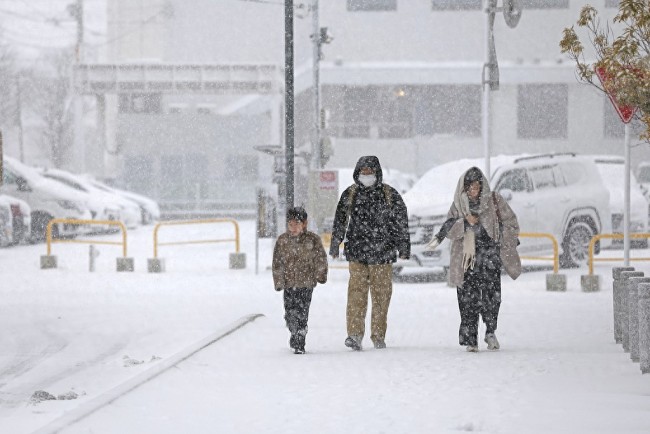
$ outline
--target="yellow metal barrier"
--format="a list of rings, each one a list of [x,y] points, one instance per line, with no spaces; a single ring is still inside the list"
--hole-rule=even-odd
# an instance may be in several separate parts
[[[520,256],[520,259],[533,260],[553,260],[553,272],[558,274],[559,268],[559,248],[558,243],[556,239],[552,234],[546,233],[529,233],[526,232],[518,234],[520,238],[546,238],[551,240],[553,247],[553,257],[541,256]]]
[[[552,234],[544,233],[520,233],[518,237],[525,238],[547,238],[552,242],[553,250],[553,257],[543,256],[521,256],[520,259],[535,260],[549,260],[553,261],[553,272],[558,274],[559,268],[559,248],[557,240]],[[331,242],[331,233],[325,233],[320,235],[326,249],[328,249]],[[329,268],[347,268],[349,267],[331,266]]]
[[[235,241],[235,253],[239,253],[240,244],[239,229],[238,223],[232,219],[202,219],[200,220],[170,221],[166,222],[161,222],[156,225],[153,232],[154,244],[154,258],[158,258],[158,246],[169,245],[205,244],[209,243],[230,242]],[[196,224],[210,224],[213,223],[232,223],[235,228],[235,239],[204,240],[174,242],[160,243],[158,241],[158,231],[161,226],[193,225]]]
[[[121,245],[123,249],[123,256],[127,258],[127,230],[123,223],[119,221],[108,221],[86,220],[57,218],[49,221],[46,229],[47,251],[47,255],[51,256],[51,243],[69,243],[92,244],[117,245]],[[121,229],[122,235],[122,242],[105,241],[97,240],[62,239],[52,240],[52,226],[57,223],[83,225],[106,225],[117,226]]]
[[[592,238],[589,245],[589,275],[593,275],[593,266],[594,262],[608,262],[623,261],[625,258],[594,258],[594,251],[595,243],[599,240],[604,238],[613,239],[623,239],[625,234],[619,233],[615,234],[598,234],[593,237]],[[635,233],[630,235],[630,239],[637,239],[650,238],[650,233]],[[650,261],[650,258],[630,258],[630,261]]]

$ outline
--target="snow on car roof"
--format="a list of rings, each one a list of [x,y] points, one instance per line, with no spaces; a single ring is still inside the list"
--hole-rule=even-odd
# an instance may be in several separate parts
[[[475,166],[483,170],[485,165],[485,158],[472,158],[457,160],[441,164],[434,167],[424,174],[420,179],[404,196],[404,200],[410,212],[418,212],[420,209],[427,208],[440,204],[447,207],[451,204],[458,180],[462,173],[471,167]],[[523,155],[503,155],[495,156],[490,158],[490,163],[492,170],[502,165],[512,163],[517,158],[521,157]]]

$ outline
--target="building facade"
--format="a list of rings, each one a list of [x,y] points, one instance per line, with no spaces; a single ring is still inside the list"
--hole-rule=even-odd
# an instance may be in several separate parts
[[[435,165],[460,157],[478,157],[484,154],[482,131],[482,74],[486,42],[486,17],[481,0],[320,0],[319,5],[320,26],[327,27],[335,39],[323,47],[324,59],[320,62],[321,104],[328,116],[323,134],[332,139],[334,153],[324,167],[352,167],[360,155],[376,154],[387,167],[420,175]],[[157,198],[180,202],[211,198],[233,198],[227,178],[250,170],[238,187],[246,201],[253,198],[254,185],[267,184],[273,177],[273,159],[254,150],[255,145],[283,145],[282,88],[284,77],[279,73],[277,95],[119,94],[108,105],[108,147],[120,151],[111,164],[131,189],[147,190]],[[623,127],[605,96],[576,80],[575,67],[558,49],[563,29],[574,24],[586,0],[520,0],[525,9],[516,28],[509,28],[498,13],[494,24],[501,88],[491,93],[491,154],[533,152],[623,153]],[[284,63],[284,10],[282,2],[254,2],[239,0],[109,0],[109,42],[106,52],[107,63],[196,64],[272,64],[281,71]],[[295,100],[297,152],[310,153],[314,115],[310,0],[295,5]],[[179,183],[190,174],[202,177],[213,175],[206,184],[213,187],[183,187],[171,195],[161,181],[175,172]],[[590,0],[605,20],[614,17],[618,2],[613,0]],[[154,172],[148,188],[133,175],[140,162]],[[297,159],[297,173],[306,177],[310,158]],[[632,158],[639,160],[647,158],[645,147],[635,147]],[[203,169],[192,172],[195,159]],[[147,134],[150,129],[161,134]]]

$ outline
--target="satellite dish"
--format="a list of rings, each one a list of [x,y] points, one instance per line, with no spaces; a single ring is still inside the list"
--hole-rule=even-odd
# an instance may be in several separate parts
[[[505,20],[507,25],[511,28],[515,28],[520,20],[522,13],[522,8],[519,0],[503,0],[503,11]]]

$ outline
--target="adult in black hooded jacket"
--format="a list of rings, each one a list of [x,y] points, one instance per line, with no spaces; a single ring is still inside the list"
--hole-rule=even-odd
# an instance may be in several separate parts
[[[387,314],[392,292],[392,264],[397,260],[398,252],[401,259],[410,258],[410,242],[407,209],[401,196],[395,189],[383,183],[381,166],[376,156],[364,156],[359,159],[353,173],[354,184],[347,188],[342,194],[335,214],[330,251],[332,258],[338,258],[340,244],[345,240],[344,249],[346,260],[350,262],[350,277],[348,289],[347,316],[347,325],[348,337],[344,343],[349,347],[360,351],[364,333],[369,291],[372,297],[371,336],[375,348],[385,348],[385,337],[387,326]]]

